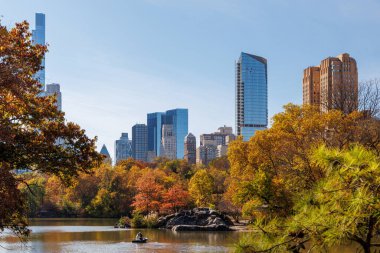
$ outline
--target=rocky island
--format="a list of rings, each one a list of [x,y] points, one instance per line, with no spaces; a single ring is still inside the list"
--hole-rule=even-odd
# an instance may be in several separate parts
[[[157,228],[163,228],[170,229],[174,231],[229,231],[233,230],[230,227],[234,225],[230,218],[226,215],[222,213],[212,209],[206,208],[193,208],[195,209],[183,211],[173,214],[158,218]]]

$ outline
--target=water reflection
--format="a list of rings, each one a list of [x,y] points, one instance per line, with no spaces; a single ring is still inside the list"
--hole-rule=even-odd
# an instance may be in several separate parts
[[[62,253],[81,252],[101,253],[108,252],[136,252],[140,253],[151,252],[163,253],[186,252],[233,252],[235,243],[244,237],[250,234],[246,232],[173,232],[170,230],[155,230],[143,229],[136,230],[114,229],[113,226],[116,220],[108,219],[39,219],[31,221],[32,234],[29,242],[25,245],[20,244],[14,236],[8,235],[0,237],[0,245],[12,250],[6,252],[31,252],[29,253],[46,252]],[[149,239],[149,243],[145,244],[132,244],[131,241],[139,230]],[[356,253],[355,246],[348,246],[346,247],[340,247],[330,251],[334,253]]]

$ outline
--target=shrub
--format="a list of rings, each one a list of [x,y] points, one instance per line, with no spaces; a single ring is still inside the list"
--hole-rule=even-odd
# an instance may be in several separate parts
[[[158,221],[158,215],[156,213],[153,213],[149,214],[145,216],[144,217],[144,225],[148,228],[156,228]]]
[[[144,221],[144,216],[139,213],[135,213],[132,218],[130,222],[132,228],[142,228],[146,227],[146,225]]]

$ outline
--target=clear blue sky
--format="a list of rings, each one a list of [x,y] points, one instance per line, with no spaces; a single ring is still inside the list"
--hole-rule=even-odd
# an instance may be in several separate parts
[[[281,111],[283,105],[290,102],[298,104],[302,103],[302,72],[305,67],[318,64],[324,58],[347,52],[358,61],[359,80],[380,77],[380,0],[330,0],[314,1],[298,0],[290,1],[280,0],[276,1],[248,0],[244,1],[210,0],[179,1],[175,0],[67,0],[63,1],[35,0],[0,0],[0,13],[3,25],[11,26],[17,21],[28,20],[34,29],[34,12],[46,13],[46,39],[50,50],[46,58],[46,81],[60,83],[63,96],[63,108],[69,120],[79,123],[90,136],[98,136],[98,147],[105,143],[113,156],[114,139],[119,138],[121,132],[127,132],[131,135],[132,124],[146,122],[146,113],[180,107],[189,109],[189,130],[199,138],[199,134],[212,132],[222,125],[234,126],[234,62],[242,51],[265,57],[268,61],[269,116]]]

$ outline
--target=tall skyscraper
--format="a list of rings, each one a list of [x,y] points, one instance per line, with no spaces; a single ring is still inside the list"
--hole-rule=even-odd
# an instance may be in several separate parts
[[[320,105],[320,68],[318,67],[308,67],[308,68],[304,70],[303,87],[303,103],[305,104],[309,104]]]
[[[172,124],[176,139],[176,155],[177,159],[183,159],[184,155],[184,139],[185,137],[188,133],[188,109],[172,109],[174,110],[170,110],[166,111],[166,120],[165,124]]]
[[[128,133],[122,133],[120,139],[115,141],[115,163],[119,162],[120,160],[124,160],[129,158],[133,156],[132,149],[132,142],[128,137]]]
[[[245,141],[249,140],[257,130],[262,130],[267,128],[268,122],[268,103],[267,80],[267,61],[265,58],[249,54],[242,52],[236,64],[236,98],[235,96],[236,104],[236,127],[237,135],[242,135]]]
[[[184,144],[184,161],[185,159],[188,163],[189,164],[195,164],[196,162],[196,137],[191,133],[190,133],[185,137]]]
[[[156,113],[151,113],[147,114],[148,139],[148,150],[152,155],[156,156],[160,156],[161,154],[161,149],[160,151],[161,146],[161,142],[162,126],[162,120],[164,113],[160,112],[154,112]]]
[[[350,113],[358,108],[358,74],[356,61],[348,53],[338,55],[337,57],[329,57],[321,61],[320,66],[306,68],[304,71],[303,84],[303,104],[314,104],[320,107],[320,111],[327,111],[331,109],[339,109],[346,113]]]
[[[45,14],[41,13],[36,13],[35,16],[35,28],[32,32],[32,40],[34,44],[45,45]],[[43,68],[42,70],[38,71],[36,75],[36,79],[43,85],[42,90],[45,91],[45,59],[44,57],[41,64]]]
[[[162,152],[161,156],[165,157],[172,160],[175,159],[176,159],[176,137],[174,133],[173,125],[169,124],[164,124],[162,127]]]
[[[53,84],[47,84],[46,87],[45,95],[47,96],[51,96],[55,95],[56,97],[56,105],[58,109],[58,110],[62,111],[62,95],[60,91],[60,85],[56,83],[51,83]]]
[[[157,156],[162,156],[163,152],[161,149],[162,137],[162,131],[163,125],[172,125],[173,129],[173,134],[175,138],[176,142],[176,159],[182,159],[184,155],[184,139],[188,132],[188,109],[174,109],[163,112],[159,112],[151,113],[147,114],[148,140],[148,150],[150,154],[153,153]]]
[[[132,127],[132,150],[133,158],[136,160],[147,161],[148,141],[148,130],[146,125],[144,124],[137,124]]]

